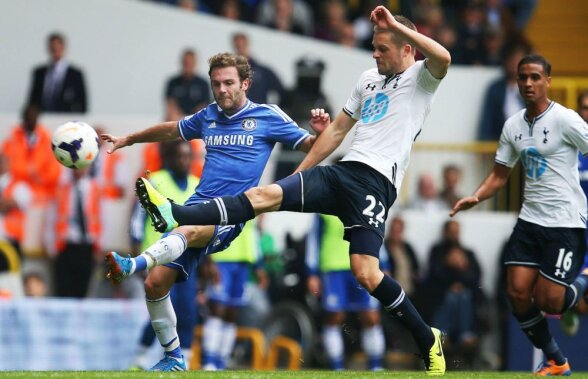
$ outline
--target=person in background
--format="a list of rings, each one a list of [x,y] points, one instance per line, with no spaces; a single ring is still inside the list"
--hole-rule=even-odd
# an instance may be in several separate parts
[[[462,174],[461,169],[457,166],[453,164],[448,164],[443,169],[443,187],[439,195],[440,199],[444,201],[449,208],[452,208],[455,203],[462,197],[458,192],[458,186],[461,180]]]
[[[511,46],[504,54],[502,61],[502,67],[503,73],[501,77],[495,81],[491,83],[486,92],[479,125],[478,136],[479,140],[484,141],[498,141],[502,131],[505,120],[517,112],[524,108],[524,104],[523,99],[519,93],[517,86],[517,65],[526,52],[523,46]]]
[[[166,114],[173,114],[179,110],[183,117],[197,112],[208,104],[211,98],[209,85],[207,81],[196,74],[197,64],[197,53],[192,49],[185,49],[182,54],[181,61],[181,73],[168,80],[165,91],[166,109]]]
[[[177,202],[183,203],[193,194],[194,188],[198,185],[199,179],[190,173],[190,169],[193,158],[193,153],[190,142],[177,140],[162,143],[163,168],[150,174],[149,179],[157,188],[169,198]],[[191,358],[191,348],[193,336],[193,330],[197,322],[197,306],[196,299],[198,291],[197,281],[198,273],[194,271],[190,280],[178,283],[172,288],[170,296],[174,308],[177,314],[177,328],[180,341],[180,347],[188,365]],[[156,232],[151,226],[144,211],[137,202],[131,222],[131,238],[133,245],[132,254],[136,255],[155,242],[161,237],[161,233]],[[147,362],[149,349],[155,340],[156,336],[151,322],[147,322],[143,329],[138,350],[133,363],[133,367],[147,369],[153,365]],[[125,281],[121,285],[129,282]]]
[[[434,178],[429,173],[424,173],[420,175],[418,182],[418,190],[416,196],[407,203],[406,208],[413,210],[419,210],[427,212],[436,212],[451,209],[439,196],[436,184]]]
[[[212,276],[212,283],[208,285],[207,295],[209,302],[209,314],[204,322],[202,340],[203,369],[208,371],[223,370],[227,367],[235,343],[237,332],[237,322],[240,309],[248,303],[245,294],[245,285],[252,273],[255,275],[258,284],[264,291],[268,284],[268,277],[263,266],[263,259],[255,222],[250,222],[245,225],[241,234],[233,241],[229,247],[221,252],[212,255],[211,259],[216,265],[216,269]]]
[[[337,217],[316,214],[307,239],[305,257],[308,275],[307,284],[308,291],[311,295],[322,298],[322,306],[324,311],[322,333],[322,341],[332,370],[343,370],[345,361],[344,342],[341,326],[345,320],[346,312],[357,312],[361,326],[361,345],[368,358],[368,369],[374,371],[383,370],[383,358],[385,350],[385,340],[380,317],[379,302],[368,293],[357,281],[354,277],[348,260],[349,242],[343,239],[344,229],[343,225]],[[388,270],[388,261],[385,252],[380,250],[380,265],[383,270]]]
[[[62,34],[56,33],[51,33],[48,38],[48,51],[50,55],[50,63],[38,67],[33,71],[32,83],[29,95],[28,104],[36,106],[43,112],[78,113],[85,113],[88,109],[86,89],[83,72],[78,68],[71,64],[65,57],[66,43],[65,38]]]
[[[278,104],[283,95],[284,89],[281,81],[272,69],[260,63],[255,59],[251,57],[249,39],[246,34],[240,32],[233,35],[232,40],[234,52],[247,58],[253,71],[253,82],[251,87],[248,92],[248,98],[257,103],[266,103],[269,102]],[[305,111],[308,113],[308,109]]]
[[[39,298],[48,297],[48,287],[47,282],[44,277],[40,273],[36,272],[29,272],[23,276],[23,281],[25,296],[30,297]]]
[[[94,254],[100,252],[100,239],[102,228],[100,217],[100,189],[96,180],[89,175],[89,167],[81,169],[68,169],[64,171],[59,184],[59,189],[56,193],[53,216],[55,220],[54,224],[55,248],[56,254],[54,268],[55,291],[57,297],[71,297],[82,298],[86,296],[95,261]]]

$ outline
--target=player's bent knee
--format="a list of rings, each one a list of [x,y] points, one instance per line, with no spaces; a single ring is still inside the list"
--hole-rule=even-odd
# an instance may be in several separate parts
[[[175,233],[179,233],[185,236],[189,247],[198,248],[205,247],[209,243],[212,238],[214,234],[214,226],[201,226],[188,225],[184,226],[181,226],[173,230]]]
[[[144,287],[147,298],[152,300],[160,298],[164,296],[172,289],[167,286],[161,281],[155,278],[148,276],[144,283]]]
[[[272,211],[277,211],[281,203],[283,194],[281,187],[275,184],[262,187],[255,187],[246,191],[245,194],[251,203],[256,214]]]
[[[509,300],[512,304],[520,304],[527,303],[532,300],[531,299],[531,294],[529,290],[527,289],[520,289],[512,287],[508,288],[507,293]]]

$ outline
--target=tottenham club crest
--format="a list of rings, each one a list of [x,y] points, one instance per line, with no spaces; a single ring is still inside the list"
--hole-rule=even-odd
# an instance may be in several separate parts
[[[251,131],[255,129],[256,129],[257,125],[256,120],[251,118],[248,118],[242,121],[242,128],[246,131]]]

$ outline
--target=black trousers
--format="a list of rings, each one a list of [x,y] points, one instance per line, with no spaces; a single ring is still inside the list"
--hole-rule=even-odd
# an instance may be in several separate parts
[[[82,298],[86,296],[94,264],[93,249],[91,244],[78,244],[68,243],[56,258],[54,266],[54,277],[56,293],[56,297],[67,297]]]

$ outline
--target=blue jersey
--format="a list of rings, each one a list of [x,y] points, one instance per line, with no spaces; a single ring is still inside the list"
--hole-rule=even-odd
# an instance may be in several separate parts
[[[206,154],[203,172],[195,193],[186,204],[197,202],[215,197],[239,194],[257,185],[276,141],[294,149],[309,136],[308,131],[302,129],[276,105],[258,104],[247,100],[246,104],[233,115],[226,115],[215,102],[197,113],[179,120],[178,127],[181,137],[186,140],[202,139],[206,146]]]
[[[582,188],[582,189],[588,198],[588,156],[585,156],[580,153],[579,156],[579,164],[578,166],[579,170],[579,174],[580,184]]]

